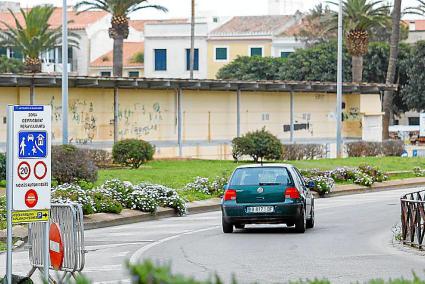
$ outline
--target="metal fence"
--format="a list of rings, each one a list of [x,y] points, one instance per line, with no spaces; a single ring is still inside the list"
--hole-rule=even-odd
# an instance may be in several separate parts
[[[84,268],[85,262],[84,231],[83,214],[81,205],[75,204],[52,204],[50,212],[50,224],[55,223],[59,224],[64,250],[64,257],[63,264],[60,270],[64,272],[63,279],[69,273],[73,275],[77,272],[81,272]],[[33,267],[28,276],[30,276],[38,269],[43,270],[43,248],[44,230],[43,223],[31,223],[29,226],[29,235],[28,239],[29,253],[29,259],[32,266]],[[53,268],[50,264],[50,268],[53,269]]]
[[[403,243],[409,245],[422,249],[425,233],[425,190],[415,192],[404,195],[401,199],[401,221],[402,225],[401,238]]]

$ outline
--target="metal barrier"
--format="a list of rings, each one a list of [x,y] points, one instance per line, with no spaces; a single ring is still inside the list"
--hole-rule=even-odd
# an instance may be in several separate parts
[[[61,271],[65,272],[62,278],[62,281],[69,274],[75,277],[75,273],[81,272],[84,268],[85,262],[84,231],[83,212],[80,204],[52,204],[50,212],[50,224],[57,223],[60,228],[64,250],[64,257],[63,264],[60,270]],[[30,223],[29,228],[28,242],[29,250],[29,257],[32,268],[28,275],[30,277],[38,269],[43,270],[43,243],[44,231],[42,223]],[[53,268],[50,264],[50,269],[54,269]]]
[[[401,222],[402,224],[401,237],[403,244],[411,245],[422,250],[425,233],[425,190],[415,192],[404,195],[401,199]]]

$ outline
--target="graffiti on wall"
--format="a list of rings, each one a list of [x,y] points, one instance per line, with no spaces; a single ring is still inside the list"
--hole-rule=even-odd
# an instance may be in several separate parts
[[[130,108],[126,108],[122,109],[119,113],[119,117],[121,129],[119,131],[119,135],[122,137],[130,136],[139,138],[145,136],[149,135],[158,130],[160,124],[163,119],[163,115],[160,103],[156,102],[151,106],[147,106],[144,104],[136,103]]]

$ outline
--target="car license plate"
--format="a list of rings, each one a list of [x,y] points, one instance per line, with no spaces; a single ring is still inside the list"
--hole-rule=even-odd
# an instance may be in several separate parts
[[[272,206],[257,206],[255,207],[247,207],[247,213],[273,213],[274,211],[274,207]]]

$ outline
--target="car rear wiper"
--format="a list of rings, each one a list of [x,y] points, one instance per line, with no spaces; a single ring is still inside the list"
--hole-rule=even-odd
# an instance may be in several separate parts
[[[278,183],[274,182],[276,183],[259,183],[260,186],[273,185],[280,185],[283,183]]]

